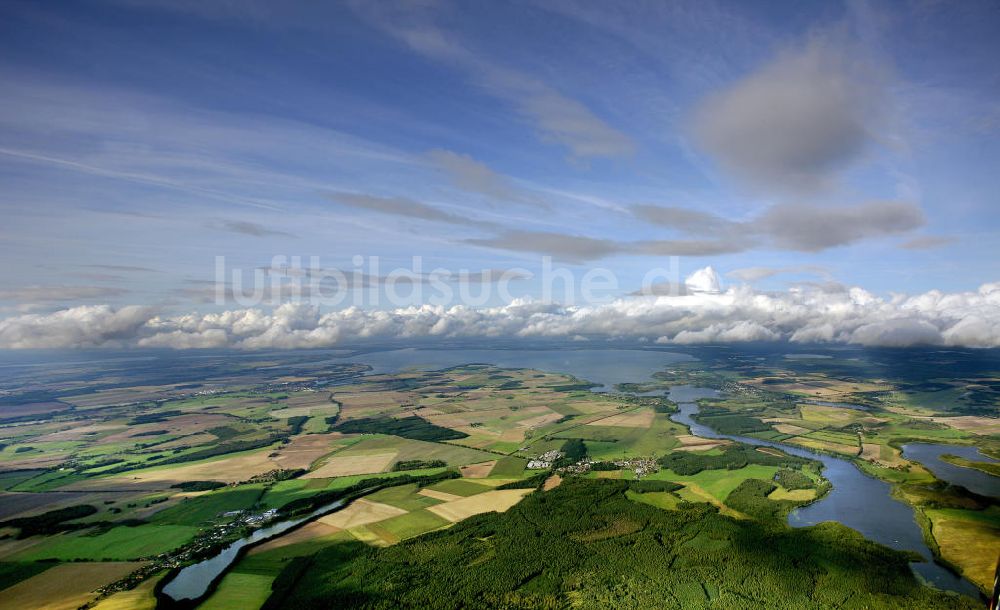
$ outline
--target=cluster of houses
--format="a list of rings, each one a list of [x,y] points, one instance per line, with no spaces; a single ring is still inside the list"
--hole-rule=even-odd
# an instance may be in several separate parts
[[[612,464],[618,470],[629,470],[635,473],[636,478],[640,478],[644,476],[659,471],[659,465],[654,458],[646,457],[638,457],[634,458],[624,458],[619,460],[609,461],[599,461],[588,458],[559,470],[562,472],[576,474],[584,474],[596,469],[594,467],[597,463],[603,465]],[[607,470],[611,470],[611,468],[606,467],[597,469]]]
[[[722,385],[721,389],[722,393],[737,396],[759,397],[762,393],[760,389],[750,385],[746,384],[728,381]]]
[[[659,469],[659,464],[654,458],[648,457],[638,457],[619,460],[614,461],[614,464],[624,470],[630,470],[634,472],[637,479],[649,474],[656,473]]]
[[[529,469],[548,469],[552,467],[553,463],[564,455],[562,452],[555,450],[550,450],[533,459],[528,462],[527,467]]]
[[[245,511],[232,511],[223,513],[223,517],[240,517],[235,522],[228,527],[233,527],[241,524],[252,527],[257,527],[274,519],[278,514],[278,510],[273,508],[260,513],[252,513]],[[224,534],[228,526],[222,526]]]
[[[559,468],[558,472],[566,474],[585,474],[595,469],[593,465],[600,464],[604,465],[613,464],[618,470],[629,470],[635,473],[636,479],[659,471],[659,465],[655,458],[649,457],[637,457],[603,461],[593,459],[588,457],[573,464]],[[529,461],[527,465],[527,469],[538,470],[549,469],[557,460],[563,456],[562,452],[551,450]],[[610,470],[610,468],[606,467],[597,469]]]

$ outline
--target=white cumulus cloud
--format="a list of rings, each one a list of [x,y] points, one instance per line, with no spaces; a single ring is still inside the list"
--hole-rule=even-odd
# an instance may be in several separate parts
[[[606,304],[571,306],[519,300],[498,307],[438,306],[425,305],[387,310],[352,308],[325,312],[314,306],[288,303],[269,311],[251,308],[200,314],[162,315],[143,307],[80,306],[51,313],[17,315],[0,321],[0,348],[62,348],[134,345],[138,347],[280,349],[325,347],[370,339],[519,337],[523,338],[656,337],[659,344],[772,341],[847,343],[874,346],[941,345],[975,347],[1000,347],[1000,283],[985,284],[975,291],[949,293],[930,291],[922,294],[882,297],[858,288],[835,290],[795,288],[785,292],[759,292],[745,284],[722,291],[715,271],[705,270],[689,279],[689,290],[681,294],[626,297]]]

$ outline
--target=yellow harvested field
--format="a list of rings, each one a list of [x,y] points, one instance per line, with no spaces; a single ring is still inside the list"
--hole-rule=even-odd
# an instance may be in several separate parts
[[[612,426],[636,428],[647,428],[652,424],[655,414],[652,409],[639,409],[632,411],[613,415],[605,418],[590,422],[586,425]]]
[[[417,494],[447,502],[462,499],[462,496],[425,488],[423,488]]]
[[[153,591],[156,585],[165,572],[148,579],[135,588],[130,590],[117,592],[101,600],[94,606],[92,610],[155,610],[157,601]]]
[[[931,518],[933,535],[939,546],[942,556],[962,569],[963,575],[986,591],[992,590],[997,550],[1000,546],[1000,529],[994,528],[984,523],[951,518],[946,511],[928,510],[927,515]]]
[[[875,383],[846,381],[825,377],[808,377],[798,376],[794,378],[766,378],[762,377],[750,380],[746,383],[774,391],[798,393],[821,399],[832,400],[843,398],[852,393],[881,391],[886,389],[886,385]]]
[[[32,547],[42,544],[45,541],[43,537],[37,536],[33,536],[28,538],[18,540],[18,539],[11,537],[0,539],[0,560],[5,560]]]
[[[1000,419],[996,418],[975,416],[957,416],[953,417],[935,417],[929,418],[935,422],[947,425],[953,428],[981,435],[987,435],[1000,434]]]
[[[363,499],[358,499],[343,509],[321,518],[316,522],[342,529],[346,529],[380,521],[407,513],[408,511],[392,506]]]
[[[557,487],[560,485],[563,479],[558,475],[556,474],[549,477],[545,482],[542,487],[543,491],[548,491]]]
[[[26,458],[5,459],[1,462],[3,470],[31,469],[48,468],[59,465],[67,460],[68,456],[63,452],[62,454],[44,454]]]
[[[321,521],[314,521],[292,531],[252,548],[248,553],[252,555],[300,543],[329,537],[341,531],[341,528],[324,523]]]
[[[391,391],[376,391],[340,393],[333,394],[333,399],[341,404],[341,420],[345,420],[365,417],[387,411],[398,412],[401,406],[417,404],[414,396],[407,392]]]
[[[675,448],[675,450],[686,451],[699,451],[706,450],[730,444],[730,441],[722,439],[710,439],[693,435],[680,435],[676,437],[681,444],[681,446]]]
[[[815,449],[820,449],[853,456],[858,455],[859,451],[859,447],[804,437],[794,437],[785,440],[785,442]]]
[[[812,430],[791,424],[784,423],[782,424],[777,424],[773,425],[773,428],[778,431],[785,434],[799,435],[807,433]]]
[[[141,562],[82,562],[58,565],[4,590],[0,592],[0,608],[43,608],[47,610],[74,610],[94,599],[98,589],[128,575],[145,564]]]
[[[799,405],[803,420],[813,421],[825,423],[830,422],[847,423],[867,416],[864,412],[848,408],[806,404]]]
[[[196,480],[208,480],[228,483],[243,481],[259,474],[273,470],[280,467],[269,457],[270,449],[264,449],[253,453],[193,464],[162,467],[132,472],[107,478],[98,478],[80,482],[66,487],[66,489],[111,489],[117,487],[140,489],[162,489],[176,482]]]
[[[327,478],[352,475],[377,473],[385,471],[395,458],[398,452],[367,455],[333,456],[317,469],[302,476],[301,478]]]
[[[131,442],[139,442],[142,438],[134,435],[155,430],[165,430],[171,435],[191,435],[204,433],[208,429],[233,423],[234,419],[225,415],[198,413],[196,414],[187,414],[169,418],[161,422],[129,426],[120,432],[108,436],[103,439],[104,443]],[[215,435],[208,435],[208,439],[215,439]]]
[[[216,441],[217,437],[209,433],[201,433],[193,434],[181,437],[169,442],[158,444],[157,448],[161,450],[179,448],[183,448],[192,447],[197,445],[211,443]]]
[[[337,432],[332,433],[299,435],[292,438],[290,443],[281,447],[276,451],[277,455],[273,459],[282,469],[307,469],[318,459],[343,444],[344,435]]]
[[[332,415],[336,413],[340,408],[331,403],[324,405],[289,407],[270,411],[268,415],[275,419],[284,419],[292,417],[301,416]]]
[[[451,522],[458,522],[474,515],[489,512],[504,512],[521,500],[524,496],[534,491],[530,489],[514,489],[512,490],[494,490],[429,507],[428,510]]]
[[[614,413],[617,409],[617,404],[609,401],[597,400],[571,401],[565,405],[585,414],[608,413]]]
[[[497,460],[490,460],[490,461],[464,466],[460,469],[463,477],[468,478],[483,478],[487,477],[497,463]]]
[[[351,529],[346,532],[356,539],[368,545],[382,547],[389,546],[389,543],[385,540],[377,533],[363,525]]]
[[[880,461],[881,455],[881,445],[874,443],[862,443],[862,450],[860,456],[862,459],[873,462],[877,462]]]
[[[806,501],[811,500],[815,497],[816,491],[815,489],[807,489],[787,490],[779,486],[768,496],[770,499],[777,500]]]
[[[518,421],[516,425],[522,428],[529,429],[540,427],[557,421],[563,417],[562,415],[556,412],[546,410],[549,411],[540,415]]]
[[[92,425],[70,427],[38,437],[32,442],[61,442],[82,440],[109,430],[121,429],[122,426],[109,425],[105,424],[94,424]]]

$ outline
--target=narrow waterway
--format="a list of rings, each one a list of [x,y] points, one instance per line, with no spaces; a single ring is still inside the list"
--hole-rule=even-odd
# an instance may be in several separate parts
[[[903,446],[903,458],[922,464],[939,479],[956,485],[960,485],[973,492],[985,496],[1000,498],[1000,478],[979,470],[955,465],[942,460],[941,456],[947,454],[954,455],[972,461],[994,463],[998,461],[982,453],[975,447],[924,443],[911,443]]]
[[[163,587],[162,592],[176,601],[187,600],[197,600],[204,596],[213,582],[221,576],[239,556],[240,552],[243,548],[283,534],[292,528],[340,508],[345,503],[341,500],[324,506],[303,517],[277,522],[256,530],[252,534],[229,545],[213,557],[188,566],[179,571],[167,585]]]
[[[708,438],[724,438],[753,445],[777,448],[791,455],[821,461],[824,466],[823,474],[832,484],[832,490],[820,500],[791,512],[787,520],[792,527],[804,527],[827,521],[837,521],[861,533],[866,537],[894,549],[915,551],[928,561],[911,563],[912,569],[925,580],[940,589],[954,591],[978,598],[981,594],[973,584],[934,562],[932,553],[925,543],[911,507],[891,496],[891,488],[889,484],[864,474],[850,461],[810,451],[800,447],[748,437],[721,434],[709,427],[695,421],[691,416],[698,412],[697,399],[718,397],[718,392],[712,389],[687,386],[673,386],[667,396],[678,405],[679,411],[670,417],[673,421],[690,427],[693,434]]]

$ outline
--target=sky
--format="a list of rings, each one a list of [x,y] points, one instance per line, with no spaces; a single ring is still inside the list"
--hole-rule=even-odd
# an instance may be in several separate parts
[[[0,7],[0,261],[0,348],[142,345],[161,347],[312,347],[371,337],[488,336],[628,337],[662,343],[767,340],[826,341],[886,345],[931,344],[1000,346],[1000,37],[1000,7],[994,2],[571,2],[234,2],[223,0],[89,0],[39,3],[9,0]],[[317,302],[315,283],[303,289],[298,279],[333,274],[340,298]],[[573,277],[574,290],[550,292],[547,278],[555,267]],[[406,268],[404,297],[386,298],[387,276]],[[595,297],[578,289],[595,268],[608,272]],[[241,298],[240,287],[265,281],[263,299]]]

